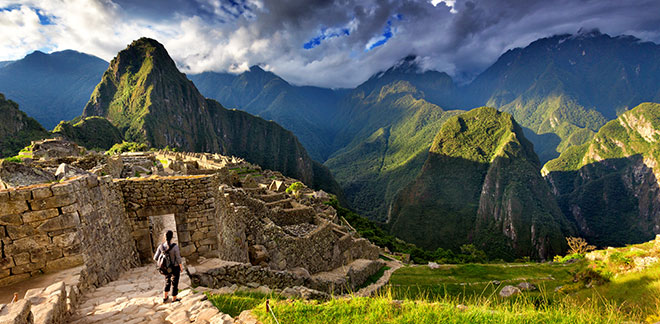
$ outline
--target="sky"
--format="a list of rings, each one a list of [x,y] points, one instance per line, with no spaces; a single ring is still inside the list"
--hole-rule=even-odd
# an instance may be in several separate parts
[[[613,36],[624,34],[635,36],[643,40],[660,43],[660,0],[408,0],[397,1],[381,0],[68,0],[0,0],[0,61],[19,59],[36,50],[50,52],[71,49],[94,55],[109,61],[133,40],[144,36],[154,38],[164,45],[181,70],[187,74],[208,71],[239,73],[254,65],[259,65],[294,84],[338,88],[356,86],[377,72],[385,70],[408,55],[417,55],[422,68],[447,72],[459,81],[467,81],[486,68],[508,49],[525,46],[538,38],[596,28]]]

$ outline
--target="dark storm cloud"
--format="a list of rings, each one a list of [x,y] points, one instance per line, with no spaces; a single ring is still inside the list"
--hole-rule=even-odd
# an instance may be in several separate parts
[[[467,80],[494,62],[506,49],[525,46],[536,39],[562,33],[575,33],[581,28],[597,28],[612,35],[630,34],[645,40],[660,42],[660,0],[615,1],[611,0],[432,0],[314,0],[24,0],[26,6],[19,11],[0,11],[0,23],[11,46],[5,46],[6,53],[29,52],[38,44],[43,48],[73,47],[108,59],[133,39],[143,36],[155,37],[166,46],[181,68],[190,73],[212,70],[239,72],[254,64],[260,64],[294,83],[336,87],[354,86],[410,54],[418,55],[425,68],[445,71],[461,80]],[[31,21],[33,28],[9,28],[20,14]],[[48,16],[53,25],[42,26],[32,10],[38,10],[39,15]],[[0,0],[0,8],[16,5],[15,1]],[[84,11],[87,6],[96,10]],[[78,15],[88,19],[74,19]]]

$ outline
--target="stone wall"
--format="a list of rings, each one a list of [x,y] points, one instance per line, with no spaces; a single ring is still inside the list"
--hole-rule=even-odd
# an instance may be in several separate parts
[[[174,214],[181,256],[193,260],[200,256],[216,257],[218,245],[215,197],[218,190],[218,182],[216,176],[206,176],[182,176],[116,180],[123,194],[125,207],[131,229],[131,233],[142,262],[152,262],[152,249],[150,241],[149,216],[156,216]]]
[[[122,197],[116,186],[109,177],[85,176],[61,183],[49,184],[0,191],[0,286],[22,281],[39,274],[75,267],[85,263],[83,274],[85,285],[99,285],[117,277],[121,271],[136,263],[136,255],[133,242],[129,238],[126,215],[123,208]]]

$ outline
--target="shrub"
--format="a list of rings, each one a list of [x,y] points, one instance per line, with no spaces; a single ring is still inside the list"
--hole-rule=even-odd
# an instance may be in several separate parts
[[[584,238],[574,237],[568,237],[566,238],[569,248],[569,253],[572,254],[577,254],[584,255],[589,252],[595,250],[596,246],[591,245],[590,246]]]
[[[287,195],[288,194],[291,194],[296,197],[298,197],[300,193],[300,189],[301,191],[304,187],[304,185],[300,182],[295,182],[289,186],[286,190]]]
[[[110,155],[119,154],[127,152],[139,152],[146,151],[147,149],[147,145],[142,143],[130,142],[124,142],[113,145],[106,153],[106,154]]]

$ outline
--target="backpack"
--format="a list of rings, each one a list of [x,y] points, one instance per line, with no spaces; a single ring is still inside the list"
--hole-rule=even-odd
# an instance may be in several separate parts
[[[168,275],[172,274],[173,270],[173,264],[171,258],[170,253],[169,253],[174,246],[176,246],[176,242],[175,244],[170,245],[167,250],[163,251],[158,258],[157,263],[157,268],[159,272],[163,275]],[[161,247],[158,247],[162,249],[162,244]]]

